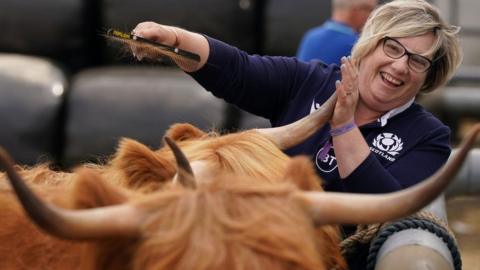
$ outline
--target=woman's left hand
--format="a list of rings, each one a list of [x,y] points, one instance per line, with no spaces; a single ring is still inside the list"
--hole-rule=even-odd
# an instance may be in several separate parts
[[[337,101],[333,116],[330,122],[332,128],[340,127],[346,124],[354,121],[354,115],[356,108],[359,96],[358,83],[358,69],[356,65],[356,61],[350,57],[342,57],[341,62],[341,73],[342,77],[341,81],[336,81],[336,87]]]

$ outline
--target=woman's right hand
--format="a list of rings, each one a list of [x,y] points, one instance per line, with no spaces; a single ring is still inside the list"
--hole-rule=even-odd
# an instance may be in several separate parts
[[[174,47],[178,47],[179,45],[178,31],[175,27],[163,25],[153,22],[140,22],[131,32],[131,34],[140,37],[156,42],[160,43]],[[140,50],[136,47],[132,47],[132,53],[138,60],[142,60],[144,57],[148,57],[148,52]]]
[[[192,72],[201,68],[206,62],[208,58],[210,49],[207,39],[203,35],[188,31],[184,29],[172,26],[163,25],[149,21],[140,23],[132,30],[132,34],[152,41],[178,48],[200,55],[200,61],[197,65],[192,67],[191,65],[185,66],[179,63],[179,67],[188,72]],[[140,60],[149,56],[147,51],[146,51],[131,47],[134,57]]]

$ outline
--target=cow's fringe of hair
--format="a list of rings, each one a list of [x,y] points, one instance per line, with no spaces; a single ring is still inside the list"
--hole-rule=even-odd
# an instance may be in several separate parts
[[[244,131],[246,132],[236,133],[210,139],[203,139],[194,143],[184,142],[179,143],[187,157],[192,161],[199,160],[206,161],[209,172],[235,172],[235,174],[253,177],[259,182],[279,182],[283,175],[285,170],[285,165],[289,158],[271,141],[257,132],[253,131]]]
[[[249,182],[244,179],[232,180],[231,176],[215,179],[210,185],[199,187],[197,191],[182,190],[169,192],[154,202],[162,214],[152,218],[144,227],[146,241],[138,248],[134,263],[134,269],[252,269],[325,269],[325,264],[321,257],[320,240],[316,238],[313,224],[299,204],[292,200],[290,195],[298,189],[289,183],[271,185],[267,183]],[[305,239],[306,234],[312,236]]]

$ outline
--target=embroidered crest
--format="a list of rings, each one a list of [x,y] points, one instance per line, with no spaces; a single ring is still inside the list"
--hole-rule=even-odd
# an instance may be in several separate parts
[[[395,156],[398,155],[403,148],[403,143],[401,139],[396,135],[392,133],[381,133],[374,139],[372,144],[374,148],[370,147],[372,151],[386,158],[391,161],[395,161]]]

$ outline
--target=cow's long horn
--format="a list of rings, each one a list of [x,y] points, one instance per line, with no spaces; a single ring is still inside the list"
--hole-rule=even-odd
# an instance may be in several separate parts
[[[4,167],[12,186],[25,210],[30,217],[39,227],[53,235],[66,239],[78,240],[95,239],[102,239],[118,237],[135,237],[139,235],[140,222],[145,215],[130,205],[126,204],[92,209],[78,210],[67,210],[42,201],[29,189],[21,177],[14,168],[13,161],[4,149],[0,148],[0,165]]]
[[[305,117],[297,121],[287,125],[273,128],[257,129],[257,131],[267,136],[281,149],[287,149],[297,145],[307,139],[329,121],[333,113],[336,102],[336,94],[334,93],[319,109]]]
[[[480,124],[477,124],[462,143],[459,149],[440,170],[430,177],[417,185],[408,188],[401,191],[380,195],[351,194],[328,192],[305,192],[297,194],[302,203],[305,203],[316,225],[331,224],[369,224],[383,222],[403,217],[414,213],[424,207],[439,195],[455,176],[473,145],[476,137],[480,130]]]
[[[185,187],[196,189],[196,183],[192,169],[187,158],[186,157],[174,141],[168,137],[163,138],[171,149],[174,155],[177,162],[177,181]]]

